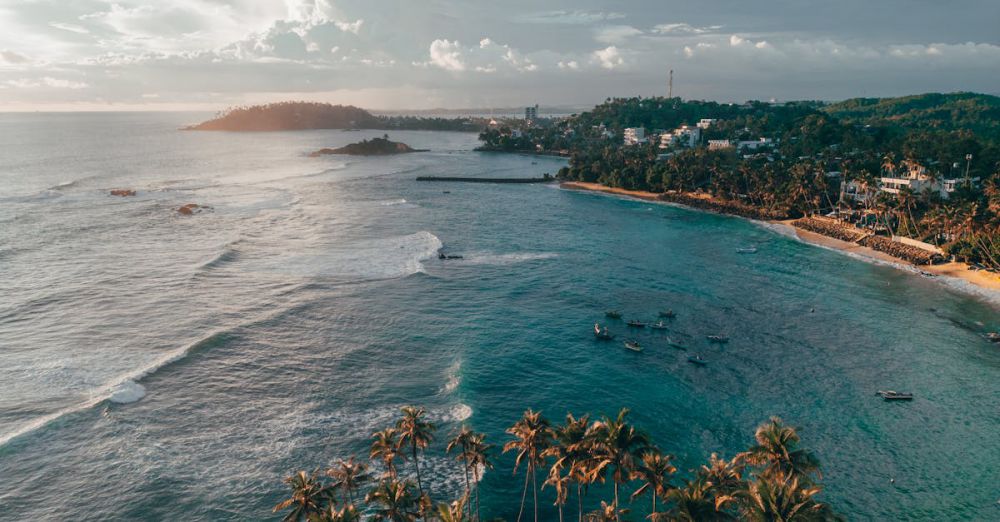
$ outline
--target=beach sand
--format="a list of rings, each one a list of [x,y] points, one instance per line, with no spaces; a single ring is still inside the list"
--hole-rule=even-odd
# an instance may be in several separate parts
[[[914,266],[919,270],[934,275],[959,279],[976,286],[1000,294],[1000,275],[984,271],[969,270],[966,263],[952,262],[936,265],[914,265],[906,261],[861,245],[833,238],[802,229],[791,224],[795,220],[772,221],[772,223],[786,226],[794,230],[799,239],[808,243],[850,253],[878,261],[901,265]],[[562,188],[620,195],[650,201],[659,201],[657,193],[645,191],[636,191],[609,187],[596,183],[578,182],[572,181],[559,184]]]

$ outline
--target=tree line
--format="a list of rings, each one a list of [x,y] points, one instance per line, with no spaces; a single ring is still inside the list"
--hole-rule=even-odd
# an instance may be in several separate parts
[[[628,421],[629,409],[623,409],[615,416],[591,420],[590,414],[579,417],[567,413],[563,424],[554,424],[537,411],[529,410],[505,431],[510,437],[499,449],[466,425],[449,436],[444,449],[463,473],[465,486],[459,498],[435,502],[421,475],[420,458],[436,438],[437,426],[427,420],[425,409],[405,406],[397,423],[373,434],[367,462],[351,457],[338,461],[324,471],[299,471],[286,479],[290,496],[275,506],[274,512],[284,512],[283,522],[356,522],[366,515],[377,521],[410,522],[421,520],[460,522],[483,520],[479,490],[482,476],[500,455],[513,454],[513,472],[524,475],[519,504],[517,520],[539,520],[539,495],[557,507],[561,522],[568,510],[579,521],[619,522],[630,518],[633,503],[644,496],[650,504],[646,518],[653,521],[710,521],[749,520],[799,522],[842,520],[830,506],[816,499],[821,491],[819,461],[813,453],[800,447],[798,432],[775,416],[756,428],[753,445],[728,460],[712,454],[709,461],[685,478],[678,478],[673,455],[663,452],[644,431]],[[590,488],[609,483],[612,494],[609,498],[588,499]],[[525,511],[529,489],[532,497],[530,515]],[[411,467],[412,474],[404,476],[400,470]],[[585,510],[585,501],[597,509]]]

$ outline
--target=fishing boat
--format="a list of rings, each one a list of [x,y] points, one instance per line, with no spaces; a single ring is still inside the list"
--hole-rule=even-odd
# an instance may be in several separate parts
[[[693,355],[687,358],[688,362],[694,364],[698,366],[703,366],[707,365],[707,361],[703,359],[700,355]]]
[[[607,327],[601,329],[599,325],[595,323],[594,328],[594,333],[595,337],[599,340],[611,340],[615,337],[609,333]]]
[[[670,310],[662,311],[659,312],[659,316],[663,318],[672,319],[676,317],[676,316],[675,312],[671,309]]]
[[[709,335],[705,337],[711,342],[716,343],[722,344],[728,342],[729,338],[727,336],[719,335]]]
[[[604,315],[608,318],[615,319],[621,319],[622,315],[620,312],[616,311],[606,311]]]
[[[642,352],[643,350],[640,344],[637,340],[631,340],[624,342],[625,348],[631,351],[636,352]]]
[[[652,329],[657,330],[667,330],[668,326],[661,320],[656,323],[651,324],[648,326]]]
[[[757,248],[755,247],[746,247],[744,248],[739,248],[737,249],[737,253],[744,254],[752,254],[757,253]]]
[[[989,341],[995,343],[1000,343],[1000,332],[989,332],[985,334],[985,338]]]
[[[627,323],[628,327],[643,328],[647,325],[646,324],[638,320],[629,320]]]
[[[886,401],[908,401],[913,400],[914,397],[912,393],[897,392],[892,390],[880,390],[875,394],[882,397]]]
[[[681,350],[687,350],[686,346],[669,338],[668,339],[668,345],[673,348]]]

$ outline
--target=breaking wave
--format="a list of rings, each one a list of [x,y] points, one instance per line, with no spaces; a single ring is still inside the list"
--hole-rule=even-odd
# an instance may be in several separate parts
[[[525,262],[550,259],[558,257],[558,254],[550,252],[529,252],[498,254],[487,252],[473,252],[464,257],[464,264],[487,265],[493,265],[502,266]]]
[[[349,242],[330,246],[326,251],[312,255],[299,256],[281,260],[270,269],[285,272],[291,271],[292,275],[324,277],[347,278],[358,281],[390,279],[404,277],[424,271],[423,261],[435,257],[438,251],[443,245],[439,238],[430,232],[422,231],[409,235]]]

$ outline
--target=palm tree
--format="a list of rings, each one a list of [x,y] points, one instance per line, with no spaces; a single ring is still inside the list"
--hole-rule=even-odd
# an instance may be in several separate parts
[[[672,455],[664,455],[657,450],[649,450],[641,456],[641,463],[633,473],[632,478],[640,479],[643,483],[630,497],[634,499],[647,492],[651,492],[652,503],[651,517],[655,518],[657,514],[657,497],[664,498],[672,486],[670,485],[671,475],[676,472],[676,468],[671,464]]]
[[[738,491],[733,495],[719,498],[716,504],[736,503],[742,519],[756,521],[811,522],[837,519],[828,506],[813,499],[822,489],[818,487],[801,487],[799,478],[779,473],[773,475],[759,476],[748,484],[746,489]]]
[[[649,448],[650,444],[646,434],[626,422],[626,418],[629,412],[628,408],[622,408],[615,419],[606,418],[594,424],[593,429],[595,463],[590,472],[595,476],[603,476],[609,467],[614,469],[612,476],[614,484],[614,506],[620,505],[619,496],[619,485],[628,481],[636,468],[636,459]]]
[[[405,460],[405,455],[401,453],[397,430],[393,428],[387,428],[373,434],[373,441],[369,452],[370,459],[382,462],[386,469],[386,474],[391,478],[395,479],[397,476],[397,470],[395,464],[396,459]]]
[[[690,522],[713,521],[724,521],[735,519],[728,514],[717,510],[715,500],[712,496],[712,485],[704,476],[700,475],[692,481],[685,481],[684,487],[669,490],[667,496],[673,505],[669,513],[671,520]]]
[[[710,455],[709,465],[702,465],[698,473],[706,479],[711,485],[713,493],[717,496],[729,494],[745,487],[745,482],[743,478],[745,465],[741,462],[739,458],[735,458],[731,461],[720,458],[714,453]]]
[[[373,520],[395,522],[414,522],[419,516],[420,512],[418,504],[418,498],[414,496],[411,481],[400,481],[390,478],[381,480],[375,489],[368,493],[366,497],[366,502],[377,505],[373,513]]]
[[[754,466],[764,467],[762,475],[772,475],[780,473],[799,479],[806,483],[812,474],[820,475],[820,465],[818,460],[812,453],[807,450],[797,448],[800,439],[795,429],[784,425],[783,420],[773,416],[770,420],[760,425],[755,432],[756,445],[752,446],[748,451],[741,453],[736,457],[741,461]]]
[[[368,480],[367,467],[364,463],[359,462],[355,462],[355,457],[351,456],[349,460],[345,461],[342,459],[332,468],[325,473],[335,481],[333,485],[334,488],[343,488],[345,492],[344,504],[349,506],[354,504],[353,495],[353,491],[359,488],[361,484]]]
[[[308,474],[304,471],[299,471],[294,475],[287,477],[284,482],[289,485],[292,490],[292,496],[273,507],[273,513],[290,508],[293,510],[282,519],[285,522],[295,522],[308,519],[310,516],[319,515],[327,505],[335,504],[332,488],[319,481],[316,473]]]
[[[562,473],[563,468],[559,460],[551,468],[549,474],[542,486],[543,490],[546,485],[552,486],[555,490],[556,496],[554,503],[558,509],[560,522],[563,522],[563,508],[568,499],[569,484],[572,479],[571,475],[568,473],[564,475]]]
[[[458,449],[458,454],[455,459],[464,462],[462,467],[466,484],[465,493],[466,500],[471,495],[470,470],[471,451],[474,437],[477,434],[464,425],[448,443],[445,451],[450,454],[454,450]],[[471,516],[471,505],[468,506]]]
[[[480,519],[480,491],[479,486],[481,470],[493,469],[493,464],[490,458],[490,452],[494,446],[485,442],[486,435],[481,433],[476,433],[471,437],[467,463],[471,467],[473,475],[473,479],[476,485],[476,520]]]
[[[331,503],[323,511],[318,514],[308,516],[308,522],[360,522],[361,518],[360,514],[354,505],[348,505],[338,510],[335,505]]]
[[[435,425],[422,419],[426,412],[424,408],[409,406],[402,408],[403,416],[396,424],[396,429],[400,436],[399,442],[401,447],[409,444],[416,471],[418,490],[422,497],[424,494],[421,478],[417,452],[427,447],[433,439],[433,433],[436,429]]]
[[[597,522],[614,522],[620,519],[620,514],[627,514],[629,510],[625,509],[619,510],[616,503],[609,504],[605,501],[601,501],[601,506],[596,510],[588,514],[586,518],[588,521]]]
[[[442,522],[467,522],[471,520],[465,513],[467,507],[468,495],[467,494],[451,503],[438,503],[438,519]]]
[[[526,466],[524,486],[519,514],[517,520],[520,522],[523,512],[529,480],[532,480],[535,517],[535,522],[538,520],[537,485],[535,474],[537,467],[544,464],[544,451],[550,447],[552,435],[549,421],[541,416],[541,412],[535,412],[529,409],[523,415],[515,424],[505,431],[514,436],[515,440],[507,442],[503,448],[503,452],[517,450],[514,473],[523,462]]]
[[[583,491],[583,486],[588,483],[589,470],[586,463],[590,458],[590,445],[591,439],[588,435],[589,415],[585,415],[577,419],[572,414],[568,413],[564,424],[553,429],[555,443],[545,451],[545,456],[550,456],[556,458],[552,468],[566,469],[570,478],[576,483],[578,503],[578,520],[582,522],[584,514],[582,505]]]

